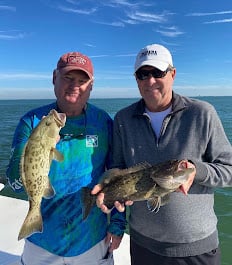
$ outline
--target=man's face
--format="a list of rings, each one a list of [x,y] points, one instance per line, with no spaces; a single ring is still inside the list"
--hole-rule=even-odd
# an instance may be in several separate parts
[[[69,71],[68,73],[64,74],[63,73],[56,70],[54,74],[54,89],[58,104],[60,103],[61,106],[67,105],[76,105],[76,104],[84,106],[87,101],[89,98],[92,87],[93,80],[89,78],[89,76],[83,71],[77,70]]]
[[[142,75],[143,80],[139,79],[140,75],[135,75],[139,90],[141,95],[144,99],[147,106],[150,111],[161,111],[163,110],[170,104],[172,96],[172,87],[174,79],[176,73],[174,68],[170,70],[165,72],[161,72],[160,70],[155,68],[151,66],[143,66],[137,71],[142,71]],[[158,77],[153,77],[157,75]]]

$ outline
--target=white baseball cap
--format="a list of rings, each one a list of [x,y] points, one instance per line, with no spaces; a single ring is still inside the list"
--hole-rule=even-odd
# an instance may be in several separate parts
[[[134,68],[135,72],[141,67],[146,65],[148,66],[152,66],[159,69],[159,70],[164,71],[168,68],[169,65],[173,66],[172,57],[172,56],[168,49],[161,45],[157,44],[151,44],[141,49],[138,54],[136,58],[135,64]]]

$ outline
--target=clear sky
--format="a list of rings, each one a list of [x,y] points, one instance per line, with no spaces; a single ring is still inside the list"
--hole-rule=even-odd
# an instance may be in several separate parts
[[[138,90],[133,74],[134,63],[136,55],[141,48],[149,44],[158,43],[167,47],[173,55],[174,64],[177,69],[177,74],[174,85],[174,91],[188,96],[223,95],[232,95],[232,7],[231,0],[222,0],[218,1],[206,0],[99,0],[22,0],[18,1],[10,0],[0,0],[0,99],[35,98],[53,98],[52,72],[60,56],[66,52],[79,51],[89,56],[92,60],[95,67],[95,82],[91,97],[135,97],[139,96]]]

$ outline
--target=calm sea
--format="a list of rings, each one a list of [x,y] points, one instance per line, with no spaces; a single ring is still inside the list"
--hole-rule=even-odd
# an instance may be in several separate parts
[[[1,125],[0,144],[0,176],[4,176],[10,153],[10,148],[15,128],[21,116],[30,109],[46,104],[50,103],[54,100],[0,100]],[[232,265],[232,254],[231,250],[232,240],[232,188],[227,188],[225,189],[217,189],[215,195],[215,208],[218,218],[218,223],[220,242],[222,253],[222,265]],[[200,97],[200,99],[207,101],[214,105],[223,124],[227,136],[232,144],[232,97]],[[136,99],[131,99],[90,99],[90,102],[104,109],[113,117],[118,110],[136,101]]]

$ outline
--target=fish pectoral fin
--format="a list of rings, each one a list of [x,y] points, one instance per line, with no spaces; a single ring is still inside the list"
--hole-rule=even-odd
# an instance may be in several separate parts
[[[49,181],[48,185],[44,190],[43,197],[47,199],[48,199],[52,198],[55,194],[55,190],[54,189],[50,183]]]
[[[171,186],[173,181],[173,176],[169,175],[170,176],[165,176],[159,177],[155,176],[151,178],[161,187],[165,189],[171,189],[169,188],[173,186]]]
[[[170,198],[170,194],[167,194],[161,198],[161,206],[162,206],[168,203],[168,202]]]
[[[159,196],[157,196],[153,198],[147,200],[147,207],[149,211],[157,213],[159,211],[161,204],[161,197]]]
[[[61,162],[65,159],[64,158],[63,154],[58,151],[57,149],[53,148],[51,148],[51,150],[52,156],[51,154],[52,159],[56,160],[60,162]]]

